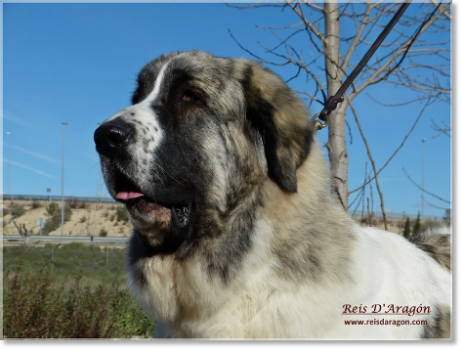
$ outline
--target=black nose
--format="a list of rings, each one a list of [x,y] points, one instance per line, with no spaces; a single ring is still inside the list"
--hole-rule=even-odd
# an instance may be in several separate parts
[[[107,124],[103,124],[98,128],[96,130],[94,134],[94,139],[96,146],[97,152],[105,156],[110,157],[114,156],[116,153],[121,151],[127,144],[129,140],[129,137],[132,133],[132,128],[127,124],[116,120]]]

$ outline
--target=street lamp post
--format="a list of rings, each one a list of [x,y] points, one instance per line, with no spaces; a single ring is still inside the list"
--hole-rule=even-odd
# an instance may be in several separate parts
[[[98,205],[101,194],[100,190],[101,188],[101,181],[100,177],[101,167],[96,166],[96,193],[97,203]],[[96,122],[96,123],[98,126],[102,124],[100,122]]]
[[[65,235],[64,234],[64,173],[65,169],[64,168],[64,126],[68,125],[68,123],[66,122],[62,122],[62,167],[61,188],[61,236]]]
[[[425,185],[424,183],[425,163],[425,148],[424,148],[426,140],[424,137],[422,140],[422,144],[421,152],[422,160],[421,164],[422,168],[422,172],[421,189],[421,216],[423,219],[424,215],[424,189]]]
[[[7,148],[7,156],[8,160],[7,161],[7,194],[10,194],[10,162],[11,164],[10,155],[10,137],[8,137]],[[6,135],[9,136],[12,134],[10,132],[6,132]]]

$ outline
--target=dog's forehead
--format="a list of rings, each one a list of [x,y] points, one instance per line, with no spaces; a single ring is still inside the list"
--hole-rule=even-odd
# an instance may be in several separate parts
[[[139,85],[152,86],[165,65],[164,83],[169,83],[178,76],[182,72],[184,77],[188,77],[188,79],[207,84],[211,84],[211,89],[215,83],[231,79],[233,75],[233,68],[234,64],[231,59],[216,57],[204,52],[183,52],[168,56],[163,56],[147,64],[141,71],[139,75]]]
[[[210,70],[210,68],[217,66],[219,62],[216,58],[211,55],[207,55],[204,53],[186,52],[162,56],[157,59],[150,62],[142,69],[139,75],[141,79],[150,77],[151,79],[155,79],[165,65],[169,66],[166,68],[167,77],[170,71],[181,70],[187,71],[192,74],[200,75],[202,72]]]
[[[241,66],[241,61],[228,58],[215,57],[210,54],[202,52],[182,52],[163,56],[149,63],[139,72],[137,88],[132,98],[134,104],[148,97],[157,82],[161,83],[158,98],[162,98],[166,94],[173,89],[183,86],[181,84],[187,82],[199,89],[203,92],[203,96],[207,97],[215,101],[212,105],[220,105],[227,106],[228,104],[222,101],[223,97],[228,97],[229,101],[237,99],[236,94],[241,95],[241,85],[239,81]]]

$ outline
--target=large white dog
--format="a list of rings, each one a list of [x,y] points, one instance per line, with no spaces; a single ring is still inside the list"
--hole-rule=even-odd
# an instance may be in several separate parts
[[[163,55],[145,66],[139,75],[132,105],[105,121],[95,132],[95,139],[108,189],[113,197],[126,205],[135,229],[130,241],[128,270],[131,289],[142,306],[157,322],[158,334],[171,337],[204,338],[391,339],[450,338],[451,284],[449,238],[443,235],[418,237],[413,244],[398,235],[379,230],[360,228],[329,197],[330,176],[304,105],[280,78],[256,62],[242,59],[219,58],[203,52],[186,52]]]

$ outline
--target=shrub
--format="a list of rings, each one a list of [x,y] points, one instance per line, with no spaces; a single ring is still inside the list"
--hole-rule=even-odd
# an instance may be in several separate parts
[[[416,235],[420,234],[422,230],[421,227],[421,222],[420,213],[418,213],[417,218],[413,227],[412,234],[412,235]]]
[[[105,237],[109,234],[108,233],[103,227],[101,230],[100,228],[99,236],[104,237]]]
[[[450,226],[451,225],[451,221],[452,217],[451,219],[452,214],[451,209],[445,209],[445,213],[443,217],[443,220],[447,226]]]
[[[124,222],[128,222],[129,218],[126,210],[125,207],[121,206],[118,206],[116,209],[116,218],[118,222],[120,221]]]
[[[46,209],[46,214],[50,216],[53,216],[59,209],[59,205],[57,203],[53,202],[52,202],[48,204],[45,209]]]
[[[43,227],[43,231],[42,229],[44,235],[48,235],[59,227],[61,223],[61,221],[60,217],[56,216],[53,216],[53,217],[46,220]]]
[[[14,203],[9,206],[10,213],[13,218],[17,218],[25,214],[26,211],[24,205]]]
[[[46,209],[47,213],[52,213],[51,218],[47,219],[44,224],[43,233],[47,235],[61,226],[61,212],[59,206],[55,203],[50,203]],[[64,210],[64,223],[70,220],[72,213],[71,207],[66,204]],[[53,205],[55,206],[50,206]]]
[[[115,307],[118,312],[115,322],[116,333],[121,331],[128,336],[136,336],[153,337],[154,322],[143,312],[127,290],[122,290],[119,295],[117,303]]]
[[[134,336],[150,336],[153,328],[153,323],[140,309],[133,300],[126,289],[110,288],[99,285],[93,289],[89,285],[83,286],[80,275],[76,278],[70,289],[54,285],[49,271],[45,269],[36,272],[24,273],[20,268],[4,275],[4,313],[3,338],[128,338]]]
[[[81,223],[85,223],[87,219],[84,215],[83,217],[80,218],[79,222]]]
[[[36,200],[34,200],[31,204],[31,209],[35,209],[40,208],[42,207],[42,203]]]
[[[407,217],[405,222],[403,235],[405,238],[409,238],[411,236],[410,219]]]
[[[395,224],[398,228],[403,229],[404,229],[406,220],[404,219],[405,220],[396,221]]]

